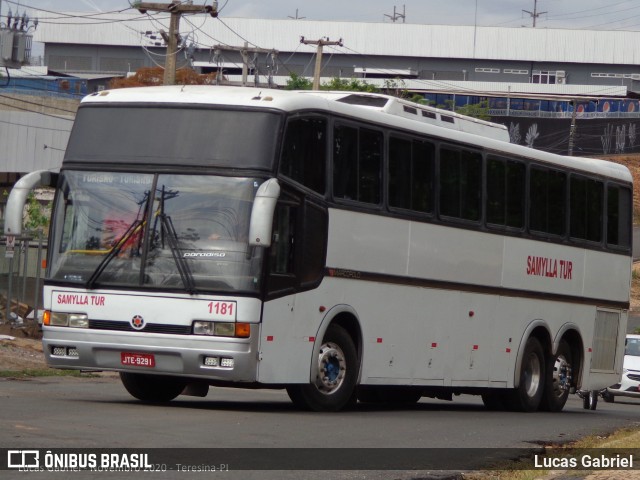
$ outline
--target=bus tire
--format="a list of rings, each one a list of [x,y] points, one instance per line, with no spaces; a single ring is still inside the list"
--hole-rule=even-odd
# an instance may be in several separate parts
[[[530,412],[537,410],[541,402],[544,391],[545,367],[545,359],[543,350],[539,341],[535,337],[531,337],[526,341],[519,374],[519,386],[508,393],[508,405],[510,409],[515,411]]]
[[[583,408],[587,410],[596,410],[597,405],[598,401],[598,391],[594,390],[590,390],[583,398]]]
[[[124,372],[120,372],[120,379],[128,393],[137,399],[147,403],[163,403],[171,401],[179,395],[183,391],[188,382],[175,377]]]
[[[287,386],[287,393],[296,406],[303,409],[315,411],[338,411],[356,403],[356,385],[358,373],[358,362],[356,349],[352,339],[345,329],[338,325],[333,324],[328,327],[319,351],[318,362],[318,375],[313,383]]]
[[[546,368],[544,391],[540,407],[543,410],[551,412],[558,412],[562,410],[567,401],[572,379],[572,356],[570,346],[565,340],[561,340],[556,354],[549,357]]]

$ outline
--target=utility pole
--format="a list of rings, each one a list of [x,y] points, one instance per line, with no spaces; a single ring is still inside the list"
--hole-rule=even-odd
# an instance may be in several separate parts
[[[302,35],[300,42],[306,45],[316,45],[317,47],[316,60],[314,73],[313,90],[320,90],[320,75],[322,63],[323,48],[324,46],[335,45],[342,47],[343,46],[342,39],[335,41],[330,41],[328,37],[322,38],[318,40],[306,40]]]
[[[396,6],[394,6],[394,11],[393,15],[390,15],[384,14],[384,17],[388,17],[395,24],[398,19],[402,18],[402,23],[405,23],[406,18],[405,11],[405,5],[403,5],[403,12],[402,14],[398,13],[396,13]]]
[[[134,7],[138,9],[140,13],[144,14],[148,11],[162,12],[171,14],[168,38],[167,53],[165,63],[164,79],[163,81],[164,85],[171,85],[175,84],[176,67],[178,46],[179,27],[180,19],[183,14],[207,13],[214,17],[218,16],[217,5],[217,1],[213,2],[213,6],[203,6],[187,4],[178,0],[174,0],[170,3],[140,2],[135,3]]]
[[[217,45],[212,48],[217,52],[224,51],[230,51],[239,52],[243,60],[242,77],[242,85],[247,87],[248,79],[249,53],[258,54],[263,53],[272,55],[275,59],[278,55],[278,51],[273,49],[251,48],[248,47],[248,42],[245,42],[243,47],[236,47],[224,45]]]
[[[576,99],[572,99],[571,103],[573,107],[571,119],[570,129],[568,143],[568,156],[573,156],[573,152],[575,143],[576,129],[576,125],[577,109],[578,105]]]
[[[297,20],[300,19],[304,19],[307,18],[303,16],[299,16],[298,13],[298,11],[300,10],[296,9],[295,17],[289,16],[288,17],[289,19],[293,19]]]
[[[536,21],[537,19],[540,15],[548,13],[547,11],[542,12],[538,12],[537,9],[537,4],[538,0],[534,0],[534,8],[533,12],[525,10],[521,10],[526,13],[527,13],[532,17],[533,21],[533,28],[537,27],[536,26]]]

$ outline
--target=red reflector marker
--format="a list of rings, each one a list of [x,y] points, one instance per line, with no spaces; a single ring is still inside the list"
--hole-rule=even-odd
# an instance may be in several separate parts
[[[478,350],[479,348],[479,346],[477,345],[473,345],[473,350]]]
[[[432,349],[433,348],[437,348],[437,342],[436,344],[435,342],[431,344]]]
[[[274,337],[270,335],[271,336],[267,336],[266,339],[266,340],[270,342],[274,340]]]
[[[377,343],[382,343],[383,341],[383,339],[381,338],[377,338]]]

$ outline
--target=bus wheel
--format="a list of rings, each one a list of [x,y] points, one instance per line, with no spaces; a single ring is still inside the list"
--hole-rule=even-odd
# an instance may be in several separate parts
[[[592,390],[583,396],[583,408],[589,410],[596,410],[598,399],[598,391],[596,390]]]
[[[171,401],[179,395],[183,391],[186,386],[186,381],[173,377],[143,374],[124,372],[120,372],[120,378],[126,390],[134,397],[144,402],[151,403],[162,403]]]
[[[530,337],[526,342],[520,370],[519,382],[519,386],[510,392],[508,398],[508,405],[511,410],[518,411],[531,412],[536,410],[540,404],[544,389],[545,367],[543,350],[538,340],[534,337]]]
[[[315,411],[338,411],[350,404],[354,404],[356,400],[356,392],[355,388],[358,374],[358,365],[356,349],[352,339],[345,329],[337,325],[331,325],[327,330],[320,349],[318,359],[318,373],[314,382],[309,384],[288,386],[287,391],[294,404],[298,407]]]
[[[559,345],[557,354],[549,359],[547,363],[544,392],[541,404],[541,409],[552,412],[558,412],[562,410],[567,401],[572,379],[572,362],[571,349],[566,341],[562,340]]]

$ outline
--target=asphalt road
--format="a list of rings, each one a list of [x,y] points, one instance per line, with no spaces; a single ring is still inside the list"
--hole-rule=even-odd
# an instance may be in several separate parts
[[[600,402],[596,411],[583,410],[581,400],[572,394],[563,414],[537,413],[491,412],[484,409],[479,397],[461,396],[450,402],[426,399],[413,406],[401,408],[385,408],[360,404],[354,411],[326,414],[296,411],[283,391],[212,388],[206,398],[182,397],[164,406],[144,405],[132,399],[114,377],[90,378],[51,377],[26,380],[0,380],[0,448],[17,449],[42,448],[230,448],[311,448],[330,466],[333,460],[330,448],[441,448],[443,453],[458,451],[465,455],[461,448],[537,448],[544,444],[568,442],[590,434],[604,434],[620,427],[640,424],[640,401],[617,398],[614,404]],[[379,480],[433,478],[427,471],[333,471],[321,476],[319,471],[288,471],[240,471],[223,473],[227,479],[314,479],[318,478]],[[189,473],[169,472],[157,478],[185,478]],[[33,474],[19,474],[15,478],[43,478]],[[108,474],[108,478],[136,478],[120,474]],[[45,478],[58,478],[55,473]],[[67,472],[59,478],[69,478]]]

